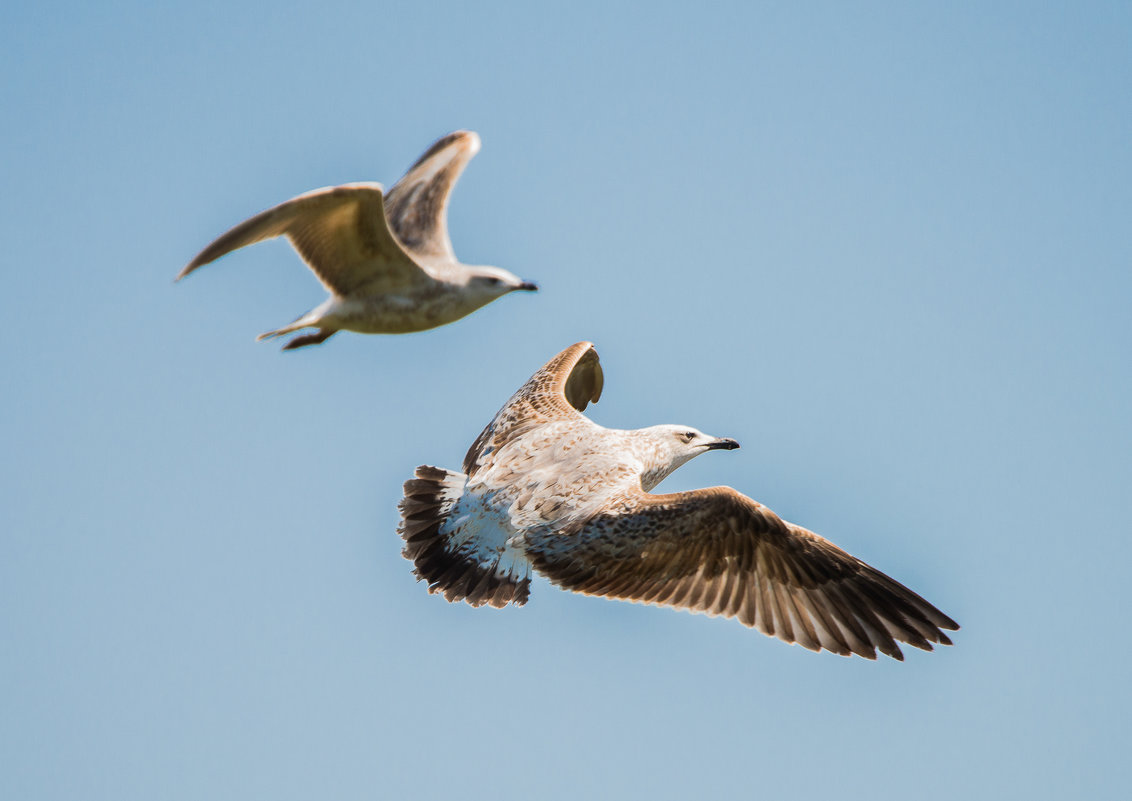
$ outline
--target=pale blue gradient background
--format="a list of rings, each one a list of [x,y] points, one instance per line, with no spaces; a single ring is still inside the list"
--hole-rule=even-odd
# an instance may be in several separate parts
[[[6,10],[0,32],[0,230],[5,329],[0,417],[0,796],[6,799],[716,798],[1122,798],[1129,781],[1129,546],[1132,360],[1132,7],[1125,3],[1035,4],[606,4],[245,4],[226,1],[157,8],[153,3],[21,3]],[[808,653],[722,620],[569,595],[537,580],[528,607],[501,612],[448,605],[413,581],[395,535],[400,484],[420,462],[457,467],[469,442],[514,389],[552,354],[581,338],[597,342],[608,380],[594,420],[618,428],[677,421],[741,440],[742,451],[710,454],[681,470],[664,489],[730,484],[889,572],[963,623],[954,648],[874,663]],[[542,293],[509,297],[445,329],[394,339],[343,334],[321,347],[287,355],[252,339],[320,302],[322,290],[282,241],[241,251],[174,286],[174,274],[215,235],[259,210],[314,187],[357,180],[392,182],[434,138],[461,126],[479,131],[485,144],[455,193],[450,222],[458,254],[540,281]]]

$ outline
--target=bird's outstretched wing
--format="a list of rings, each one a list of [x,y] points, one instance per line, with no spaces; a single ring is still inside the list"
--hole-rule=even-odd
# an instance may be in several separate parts
[[[470,160],[480,150],[480,139],[476,133],[468,131],[456,131],[440,139],[429,148],[386,195],[385,212],[391,229],[408,252],[416,257],[430,260],[437,259],[455,262],[455,256],[447,230],[447,207],[450,195],[459,177]]]
[[[838,654],[876,658],[876,649],[896,659],[904,659],[896,640],[930,651],[933,643],[951,644],[943,630],[959,629],[956,623],[914,592],[816,534],[782,520],[770,510],[729,487],[720,487],[666,495],[633,494],[616,510],[597,515],[576,532],[528,536],[528,553],[537,569],[558,586],[581,593],[654,604],[733,618],[766,634],[817,651],[823,648]]]
[[[386,291],[399,289],[430,280],[428,275],[405,251],[389,230],[384,211],[382,185],[375,183],[356,183],[310,191],[269,209],[234,227],[208,246],[180,272],[178,279],[238,248],[278,236],[286,236],[326,288],[342,297],[362,290]]]
[[[598,355],[591,342],[579,342],[561,352],[540,369],[513,395],[476,439],[465,457],[463,465],[464,472],[472,476],[489,455],[514,438],[528,431],[534,426],[555,420],[577,418],[590,402],[596,403],[602,394],[603,374]]]

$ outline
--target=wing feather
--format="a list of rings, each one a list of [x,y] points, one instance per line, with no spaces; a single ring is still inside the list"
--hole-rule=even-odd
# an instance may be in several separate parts
[[[528,534],[528,552],[536,568],[557,585],[582,593],[651,603],[740,619],[744,625],[810,649],[875,659],[877,650],[896,659],[904,658],[897,641],[925,650],[951,642],[941,629],[957,630],[957,624],[917,594],[816,534],[782,520],[770,510],[728,487],[667,495],[634,494],[615,512],[598,513],[576,532]]]
[[[591,342],[579,342],[558,354],[533,375],[505,404],[472,444],[464,459],[463,471],[471,477],[491,454],[513,439],[541,424],[557,420],[577,419],[589,403],[599,401],[603,386],[603,374],[598,355]]]
[[[468,131],[457,131],[438,140],[418,159],[388,193],[385,205],[385,215],[393,232],[408,252],[420,258],[454,262],[456,258],[451,243],[447,226],[447,207],[451,193],[458,179],[468,163],[480,149],[480,139],[476,133]]]
[[[313,190],[269,209],[236,226],[212,242],[181,271],[177,280],[236,249],[279,236],[286,236],[306,263],[328,290],[342,296],[368,290],[388,291],[431,279],[393,237],[385,220],[381,185],[376,183],[358,183]]]

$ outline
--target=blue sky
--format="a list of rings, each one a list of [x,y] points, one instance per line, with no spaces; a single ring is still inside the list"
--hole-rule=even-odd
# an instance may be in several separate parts
[[[1132,295],[1132,10],[1123,3],[826,4],[413,4],[37,3],[11,8],[0,31],[0,228],[7,326],[0,405],[0,762],[0,797],[47,799],[765,797],[821,798],[1116,797],[1128,782],[1129,642],[1121,633],[1129,561]],[[730,484],[908,584],[963,624],[954,648],[871,663],[791,648],[728,621],[570,595],[537,580],[525,609],[496,611],[448,605],[414,583],[395,534],[400,483],[422,462],[455,467],[482,426],[526,377],[563,346],[592,339],[605,364],[606,394],[590,416],[611,428],[682,422],[744,444],[684,466],[662,490]],[[449,328],[403,337],[343,335],[295,354],[253,339],[319,303],[323,291],[284,242],[257,244],[173,284],[177,271],[219,232],[260,210],[313,187],[369,179],[391,184],[431,141],[456,127],[479,131],[484,145],[454,195],[449,224],[458,255],[539,281],[542,293],[507,297]]]

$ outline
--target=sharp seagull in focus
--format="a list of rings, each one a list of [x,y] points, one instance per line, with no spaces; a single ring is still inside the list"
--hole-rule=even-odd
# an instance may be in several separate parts
[[[456,260],[447,229],[448,197],[465,167],[481,146],[476,133],[458,130],[433,144],[387,194],[379,183],[358,183],[313,190],[263,212],[228,231],[203,250],[177,275],[177,280],[236,249],[274,237],[286,236],[331,295],[326,301],[288,325],[260,335],[258,339],[274,338],[310,327],[318,330],[291,339],[282,349],[287,350],[321,343],[340,330],[389,334],[421,331],[453,322],[513,290],[537,291],[537,286],[497,267],[464,265]]]
[[[734,439],[712,437],[687,426],[663,425],[635,430],[611,430],[593,423],[580,412],[602,395],[603,373],[593,344],[581,341],[556,356],[518,390],[473,443],[459,472],[422,465],[404,486],[399,532],[416,575],[448,600],[499,607],[526,602],[532,569],[566,590],[734,618],[767,634],[811,650],[876,659],[876,650],[902,661],[898,641],[928,651],[934,644],[952,644],[943,630],[957,630],[959,625],[914,592],[820,536],[785,521],[764,506],[726,486],[654,496],[650,491],[680,465],[707,451],[740,447]]]

